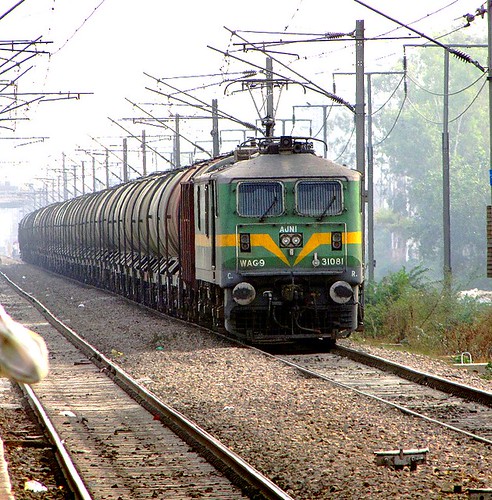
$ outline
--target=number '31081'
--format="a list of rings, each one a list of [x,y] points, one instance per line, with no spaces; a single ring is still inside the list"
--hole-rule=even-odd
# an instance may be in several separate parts
[[[321,260],[321,265],[326,266],[339,266],[344,264],[344,260],[343,257],[329,258],[324,257],[324,258],[319,259]]]

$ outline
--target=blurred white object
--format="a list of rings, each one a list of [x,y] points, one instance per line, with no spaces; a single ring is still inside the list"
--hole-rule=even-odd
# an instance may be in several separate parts
[[[30,491],[36,493],[44,492],[48,491],[48,488],[41,483],[35,480],[30,480],[25,482],[24,489],[26,491]]]
[[[30,384],[41,381],[47,375],[49,367],[48,358],[48,351],[45,342],[41,336],[16,322],[5,312],[4,308],[0,304],[0,376],[7,377],[16,381]]]

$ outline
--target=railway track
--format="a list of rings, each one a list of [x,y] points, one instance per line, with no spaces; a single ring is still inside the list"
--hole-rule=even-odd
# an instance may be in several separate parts
[[[1,267],[9,276],[45,303],[90,342],[160,398],[177,407],[278,484],[294,498],[301,500],[323,500],[368,498],[468,498],[467,492],[492,487],[490,445],[461,435],[427,420],[416,418],[366,397],[309,375],[305,376],[278,361],[224,340],[186,324],[165,317],[114,296],[22,264],[9,264]],[[427,463],[418,467],[417,474],[376,465],[375,451],[399,448],[429,448]],[[452,369],[438,368],[439,373],[453,373]],[[429,371],[434,369],[433,363],[429,363]]]
[[[0,283],[0,292],[3,302],[15,319],[41,333],[47,342],[50,353],[50,375],[42,382],[32,387],[22,386],[46,428],[68,481],[77,498],[87,499],[194,498],[292,498],[287,494],[207,433],[181,414],[164,404],[54,316],[39,302],[16,285],[2,273]],[[25,299],[21,301],[10,292],[12,288]]]
[[[400,364],[357,350],[337,346],[329,352],[309,354],[279,354],[277,358],[310,376],[319,377],[337,385],[354,391],[390,405],[404,412],[446,427],[486,444],[492,444],[492,393],[461,384],[438,376],[416,370]]]

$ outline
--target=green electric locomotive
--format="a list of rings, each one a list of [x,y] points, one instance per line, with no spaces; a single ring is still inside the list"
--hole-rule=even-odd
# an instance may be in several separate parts
[[[239,147],[233,154],[196,164],[184,169],[149,175],[108,189],[44,207],[26,216],[19,225],[19,240],[22,258],[26,261],[118,293],[172,315],[226,331],[230,335],[255,343],[270,343],[319,338],[336,340],[361,327],[363,315],[363,266],[362,189],[360,173],[315,155],[311,139],[285,136],[250,141]]]
[[[196,279],[220,288],[223,293],[223,303],[225,328],[237,336],[256,342],[269,342],[321,337],[335,339],[356,330],[362,322],[362,289],[363,281],[362,248],[361,184],[358,172],[313,155],[312,143],[305,139],[282,137],[259,141],[258,150],[246,148],[239,149],[237,156],[244,152],[249,158],[226,167],[205,172],[194,179],[195,212],[195,251]]]

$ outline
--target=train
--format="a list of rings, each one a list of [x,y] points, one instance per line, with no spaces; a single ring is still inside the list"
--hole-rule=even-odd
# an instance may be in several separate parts
[[[93,286],[106,289],[175,317],[214,329],[248,343],[259,344],[298,342],[310,339],[323,339],[333,342],[363,328],[364,292],[363,238],[363,185],[360,172],[316,155],[313,139],[306,137],[281,136],[247,140],[230,153],[182,168],[150,174],[106,189],[45,206],[26,215],[19,224],[18,239],[22,260]]]

